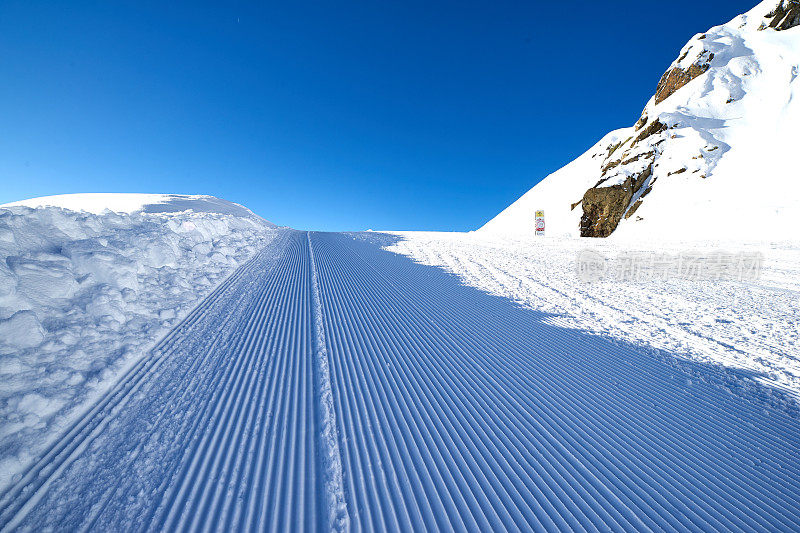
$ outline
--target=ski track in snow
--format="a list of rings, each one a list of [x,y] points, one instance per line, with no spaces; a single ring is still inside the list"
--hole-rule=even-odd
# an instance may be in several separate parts
[[[589,250],[611,258],[625,254],[679,253],[697,249],[716,250],[720,243],[669,243],[621,242],[587,239],[497,238],[487,239],[475,234],[423,232],[403,232],[387,249],[407,256],[423,264],[440,267],[456,275],[466,284],[495,295],[506,297],[526,307],[551,314],[552,323],[637,344],[643,348],[667,353],[672,359],[685,359],[748,371],[756,381],[767,384],[775,402],[796,413],[800,399],[800,361],[797,348],[800,343],[800,332],[797,319],[800,312],[800,249],[793,243],[726,243],[735,251],[762,252],[765,257],[760,279],[738,281],[734,279],[706,280],[660,279],[624,280],[606,279],[593,283],[580,282],[575,269],[576,256],[583,250]],[[738,388],[750,380],[734,379]]]
[[[463,285],[456,276],[380,249],[391,243],[391,236],[285,232],[220,286],[91,408],[0,498],[0,530],[331,530],[648,530],[665,531],[710,530],[749,531],[788,530],[800,523],[800,421],[754,395],[734,394],[716,382],[719,369],[696,362],[690,375],[636,346],[560,326],[552,316]]]

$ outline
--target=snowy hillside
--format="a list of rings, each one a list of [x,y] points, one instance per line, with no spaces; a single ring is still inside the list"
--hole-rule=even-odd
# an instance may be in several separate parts
[[[690,39],[659,82],[636,125],[614,131],[573,162],[548,177],[481,228],[479,232],[513,235],[532,233],[535,210],[545,210],[548,235],[603,237],[612,234],[637,238],[672,237],[699,239],[797,240],[796,228],[800,227],[800,172],[795,151],[800,130],[800,3],[796,0],[766,0],[745,14]]]
[[[274,226],[240,205],[207,196],[148,195],[68,195],[40,198],[0,207],[0,453],[0,488],[84,405],[98,394],[239,265],[272,240],[277,232]]]

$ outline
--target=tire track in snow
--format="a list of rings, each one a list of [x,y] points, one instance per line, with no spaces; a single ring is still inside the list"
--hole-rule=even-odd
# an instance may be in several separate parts
[[[349,518],[344,493],[342,474],[342,461],[339,446],[339,438],[333,396],[326,338],[323,323],[323,311],[319,291],[319,284],[313,245],[310,232],[306,234],[311,265],[313,305],[314,335],[314,355],[317,366],[317,391],[320,419],[320,436],[325,484],[324,491],[328,515],[328,531],[344,531],[349,529]]]

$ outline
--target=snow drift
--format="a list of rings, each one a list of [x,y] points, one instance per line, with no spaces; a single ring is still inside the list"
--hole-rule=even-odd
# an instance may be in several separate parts
[[[800,130],[800,4],[795,0],[766,0],[738,18],[692,38],[661,79],[636,125],[609,133],[582,156],[542,181],[478,231],[508,235],[533,234],[534,210],[545,210],[548,234],[599,237],[613,233],[641,238],[672,237],[700,239],[793,240],[800,223],[800,172],[795,151]]]
[[[149,195],[63,195],[0,206],[0,488],[6,485],[17,471],[87,402],[103,391],[106,386],[240,264],[271,241],[276,233],[275,227],[242,206],[207,196]]]
[[[257,219],[269,226],[274,226],[243,206],[223,199],[205,195],[149,194],[131,193],[127,194],[109,193],[83,193],[46,196],[0,205],[2,207],[24,206],[33,208],[42,207],[59,207],[75,211],[101,214],[107,211],[132,214],[137,212],[154,213],[173,213],[191,210],[196,213],[209,213],[231,215],[236,217]]]

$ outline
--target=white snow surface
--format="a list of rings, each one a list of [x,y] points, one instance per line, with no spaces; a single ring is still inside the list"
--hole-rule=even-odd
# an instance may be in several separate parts
[[[0,207],[0,488],[4,487],[77,414],[104,390],[232,271],[275,238],[275,227],[241,206],[208,196],[140,195],[69,195],[25,201],[20,205]]]
[[[206,195],[156,194],[122,193],[79,193],[39,197],[0,205],[2,207],[24,206],[33,208],[42,207],[60,207],[66,209],[97,214],[102,214],[107,211],[130,214],[138,212],[155,213],[174,213],[190,210],[197,213],[210,213],[223,214],[246,218],[260,218],[244,206],[222,199]]]
[[[280,531],[791,531],[800,520],[800,421],[770,386],[746,381],[749,373],[660,355],[635,344],[569,328],[569,301],[540,290],[551,311],[535,311],[464,285],[456,276],[382,249],[398,239],[382,233],[338,234],[282,230],[272,243],[225,280],[22,473],[0,496],[0,528],[9,530]],[[594,312],[614,315],[626,311],[593,305]],[[575,293],[564,273],[567,294]],[[629,328],[642,326],[632,315]]]
[[[779,2],[768,0],[731,21],[692,38],[671,66],[685,68],[696,62],[709,64],[710,69],[657,105],[653,96],[644,108],[650,124],[657,119],[670,128],[632,147],[630,141],[640,133],[631,127],[613,131],[577,159],[543,180],[481,228],[479,232],[504,235],[532,235],[535,210],[544,210],[548,235],[578,236],[582,206],[570,207],[601,179],[603,163],[612,146],[622,141],[621,152],[628,148],[636,155],[654,151],[656,156],[653,174],[644,188],[652,183],[653,189],[633,217],[622,221],[611,238],[665,238],[701,241],[710,239],[771,240],[796,240],[800,219],[800,172],[796,150],[800,129],[800,26],[782,31],[761,28],[766,16]],[[628,165],[621,165],[603,187],[620,183],[647,164],[644,158]]]
[[[753,379],[787,396],[792,405],[800,398],[800,324],[800,246],[796,242],[754,243],[677,241],[657,243],[651,241],[625,242],[599,239],[523,237],[501,239],[476,233],[398,232],[400,240],[387,248],[423,264],[442,268],[458,276],[465,284],[495,295],[511,299],[528,308],[551,314],[554,325],[604,336],[683,359],[752,373]],[[578,252],[590,250],[611,259],[622,254],[650,253],[678,255],[682,252],[717,250],[733,253],[761,253],[765,260],[758,280],[738,280],[644,279],[637,281],[603,280],[589,283],[579,280],[575,265]]]

